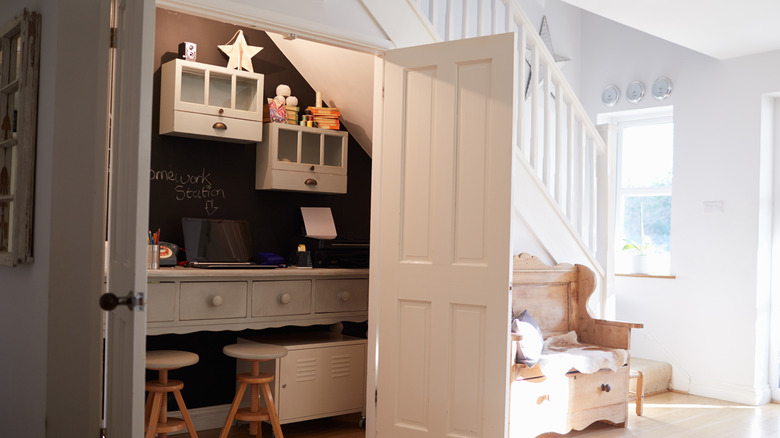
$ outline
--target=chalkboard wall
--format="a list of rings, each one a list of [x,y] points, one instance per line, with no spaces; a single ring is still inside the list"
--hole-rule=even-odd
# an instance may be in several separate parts
[[[369,239],[371,159],[350,135],[348,151],[348,186],[346,195],[338,195],[254,190],[256,144],[238,144],[186,138],[159,134],[160,65],[176,57],[179,43],[187,41],[197,44],[197,62],[222,66],[227,65],[227,58],[216,46],[228,43],[240,27],[249,45],[264,47],[253,59],[253,71],[264,74],[265,90],[263,99],[274,96],[277,85],[284,83],[290,86],[301,108],[314,105],[315,92],[290,62],[264,32],[157,8],[156,16],[153,117],[151,138],[150,201],[149,223],[152,230],[160,228],[162,240],[183,246],[181,217],[198,217],[224,219],[244,219],[249,220],[255,252],[273,252],[285,257],[293,250],[293,239],[301,233],[302,222],[299,207],[331,207],[339,237],[354,239]],[[326,98],[328,90],[321,90]]]

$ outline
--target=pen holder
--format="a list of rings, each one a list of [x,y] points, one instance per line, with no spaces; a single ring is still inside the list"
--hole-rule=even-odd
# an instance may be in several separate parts
[[[160,245],[147,245],[147,269],[159,269],[160,265]]]
[[[298,262],[297,264],[298,268],[312,268],[312,264],[311,255],[309,251],[299,251],[298,254]]]

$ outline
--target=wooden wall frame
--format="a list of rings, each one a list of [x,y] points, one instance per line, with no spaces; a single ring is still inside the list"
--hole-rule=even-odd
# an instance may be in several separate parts
[[[39,66],[40,60],[41,15],[24,9],[22,13],[0,27],[0,265],[12,266],[33,261],[33,219]]]

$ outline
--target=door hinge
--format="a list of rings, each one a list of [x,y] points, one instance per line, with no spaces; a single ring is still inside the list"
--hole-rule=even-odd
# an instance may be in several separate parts
[[[115,48],[117,47],[116,42],[117,27],[112,27],[110,30],[110,48]]]

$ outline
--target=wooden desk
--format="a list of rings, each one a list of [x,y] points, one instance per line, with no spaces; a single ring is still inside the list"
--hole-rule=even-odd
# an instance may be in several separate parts
[[[310,269],[288,268],[266,269],[204,269],[173,267],[148,271],[147,317],[147,335],[154,335],[171,333],[182,334],[205,330],[209,331],[259,329],[288,326],[304,326],[338,323],[344,321],[360,322],[368,320],[368,269]]]

